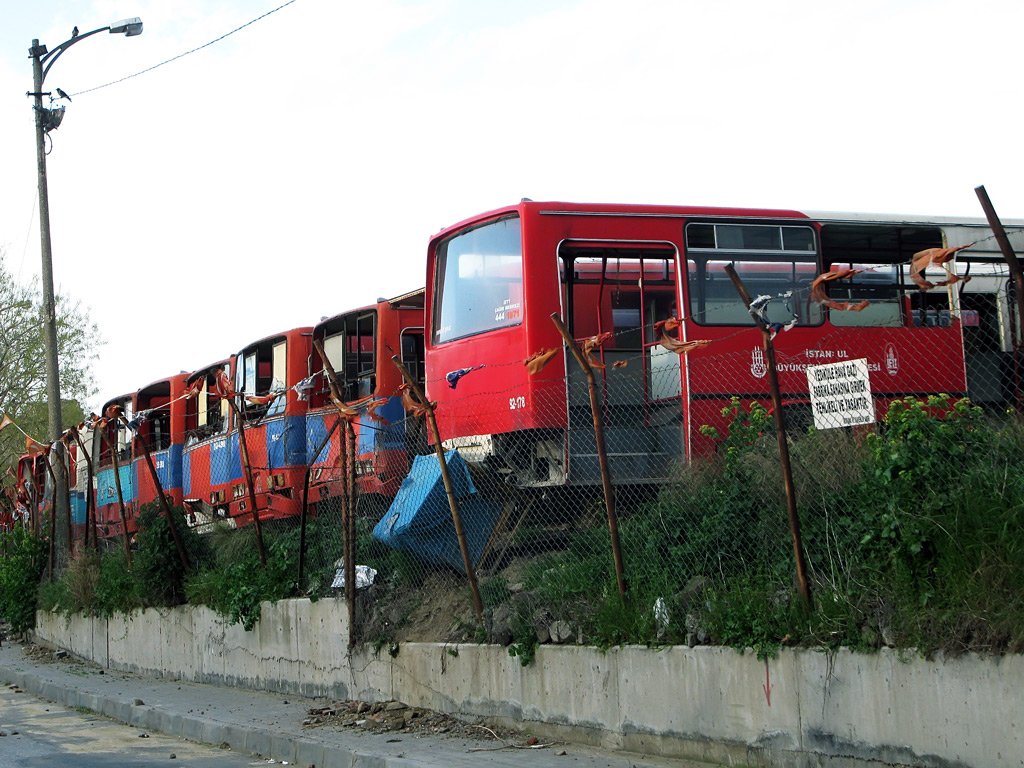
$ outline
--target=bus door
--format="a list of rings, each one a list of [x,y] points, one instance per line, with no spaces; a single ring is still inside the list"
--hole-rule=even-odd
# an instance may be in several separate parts
[[[606,445],[613,480],[618,483],[655,481],[667,478],[672,463],[682,458],[681,358],[659,346],[654,324],[678,315],[677,250],[670,243],[630,242],[565,242],[559,248],[565,325],[579,342],[606,333],[613,334],[593,355],[606,367],[595,370],[600,390]],[[568,478],[573,486],[601,483],[586,375],[573,363],[568,366]]]
[[[406,369],[422,389],[425,384],[425,345],[424,328],[420,326],[403,328],[400,333],[401,343],[401,360]],[[402,422],[406,448],[410,455],[425,455],[432,452],[427,431],[426,419],[418,418],[406,418],[403,413]]]

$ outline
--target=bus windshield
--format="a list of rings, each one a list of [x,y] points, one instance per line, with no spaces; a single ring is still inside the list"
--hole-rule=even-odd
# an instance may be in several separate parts
[[[521,323],[523,315],[523,293],[521,229],[519,218],[514,216],[501,219],[456,235],[438,245],[436,264],[433,343],[437,344]]]

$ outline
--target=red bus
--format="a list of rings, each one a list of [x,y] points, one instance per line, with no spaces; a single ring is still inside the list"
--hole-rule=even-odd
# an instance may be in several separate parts
[[[137,506],[157,501],[156,485],[144,454],[143,443],[148,450],[164,494],[173,506],[181,506],[183,501],[182,456],[185,433],[185,419],[186,401],[184,397],[187,374],[178,374],[154,382],[139,390],[134,396],[134,417],[137,423],[133,443],[133,474],[136,479],[136,500]]]
[[[403,295],[323,320],[313,330],[313,339],[320,342],[335,371],[344,402],[379,401],[370,414],[362,403],[354,426],[356,445],[357,502],[362,509],[384,512],[410,467],[410,451],[417,445],[426,446],[422,421],[406,420],[398,390],[403,377],[391,361],[392,355],[399,354],[407,370],[422,384],[424,351],[423,334],[423,288]],[[326,437],[338,418],[338,411],[331,402],[326,370],[314,346],[310,366],[310,410],[306,419],[307,447],[312,468],[310,500],[314,502],[342,494],[343,483],[340,462],[343,429],[335,429],[325,444]]]
[[[252,522],[252,508],[239,451],[239,433],[244,431],[261,520],[300,515],[306,463],[306,436],[305,417],[308,405],[294,387],[307,377],[311,345],[312,327],[302,327],[264,338],[245,347],[233,358],[234,384],[241,422],[231,424],[227,462],[231,494],[228,504],[230,516],[240,525]]]
[[[185,438],[182,453],[183,500],[188,510],[188,523],[202,532],[208,532],[215,520],[234,522],[229,515],[228,503],[231,496],[231,474],[228,469],[234,462],[228,458],[231,447],[228,437],[231,425],[231,414],[228,400],[218,388],[218,382],[222,376],[228,381],[232,380],[232,360],[225,359],[204,367],[192,373],[186,380],[186,385],[198,389],[195,395],[185,400],[184,417]]]
[[[124,504],[125,519],[129,535],[137,532],[136,511],[136,494],[137,478],[132,460],[132,433],[120,419],[110,419],[101,429],[92,429],[92,448],[91,455],[95,472],[96,516],[99,536],[107,538],[122,535],[124,528],[122,524],[120,502]],[[103,404],[100,416],[104,416],[110,408],[117,406],[129,422],[133,417],[134,392],[113,398]]]
[[[438,233],[429,242],[425,315],[427,396],[438,402],[437,417],[445,445],[459,447],[468,462],[485,462],[520,487],[599,484],[600,480],[587,387],[576,363],[559,352],[542,371],[531,376],[522,361],[563,343],[549,315],[558,314],[576,340],[611,333],[597,353],[606,368],[598,371],[612,479],[621,484],[665,480],[675,462],[714,450],[701,425],[721,426],[721,411],[732,396],[767,401],[768,385],[761,336],[723,269],[732,263],[752,296],[770,296],[766,319],[782,328],[775,339],[785,408],[794,421],[810,414],[806,366],[866,357],[879,414],[893,398],[924,393],[969,394],[967,363],[972,353],[970,295],[955,289],[921,293],[909,275],[912,255],[925,249],[980,243],[956,260],[992,263],[1000,258],[987,226],[980,220],[937,221],[904,217],[824,215],[782,210],[523,202],[464,220]],[[835,311],[811,298],[811,284],[819,274],[850,268],[863,270],[848,281],[829,283],[829,296],[836,301],[870,302],[862,312]],[[673,339],[711,341],[707,347],[679,356],[661,346],[655,323],[675,317],[682,319]],[[996,404],[1016,395],[1004,376],[973,388]],[[454,389],[446,377],[467,370]],[[978,302],[990,301],[994,293],[976,294]]]

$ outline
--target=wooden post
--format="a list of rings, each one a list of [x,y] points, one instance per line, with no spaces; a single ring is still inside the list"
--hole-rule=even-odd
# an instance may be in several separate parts
[[[618,590],[621,598],[625,599],[626,585],[615,503],[614,489],[612,484],[603,430],[603,413],[600,404],[596,381],[591,366],[584,357],[579,347],[562,322],[557,313],[552,313],[550,317],[561,335],[567,347],[585,374],[589,393],[594,429],[608,522],[610,533]]]
[[[770,329],[763,321],[752,313],[753,318],[762,335],[767,367],[780,459],[783,475],[799,590],[806,606],[811,607],[811,594],[806,572],[806,562],[800,529],[800,523],[796,505],[795,492],[790,461],[776,360]],[[736,272],[732,264],[726,264],[725,270],[749,312],[752,300],[741,279]]]
[[[142,450],[155,487],[159,505],[164,514],[170,528],[171,534],[183,568],[186,573],[190,570],[189,560],[174,519],[172,511],[168,503],[149,451],[144,439],[139,435],[138,442]],[[133,431],[122,413],[119,418],[129,432]]]
[[[266,569],[266,556],[259,513],[248,451],[245,438],[245,426],[242,420],[240,410],[235,402],[234,398],[226,398],[234,415],[234,420],[237,427],[239,439],[239,450],[250,503],[252,507],[253,520],[256,536],[258,553],[262,569]]]
[[[415,397],[424,404],[426,416],[438,459],[442,478],[447,495],[452,517],[473,599],[478,622],[483,627],[483,606],[464,530],[454,489],[447,466],[443,448],[433,408],[416,382],[403,365],[398,355],[394,355],[391,359],[396,368],[400,371]]]

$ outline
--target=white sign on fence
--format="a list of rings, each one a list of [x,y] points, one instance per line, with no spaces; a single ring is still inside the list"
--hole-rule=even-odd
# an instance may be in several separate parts
[[[867,360],[862,358],[835,363],[806,367],[815,428],[823,429],[875,423],[875,411],[870,386]]]

